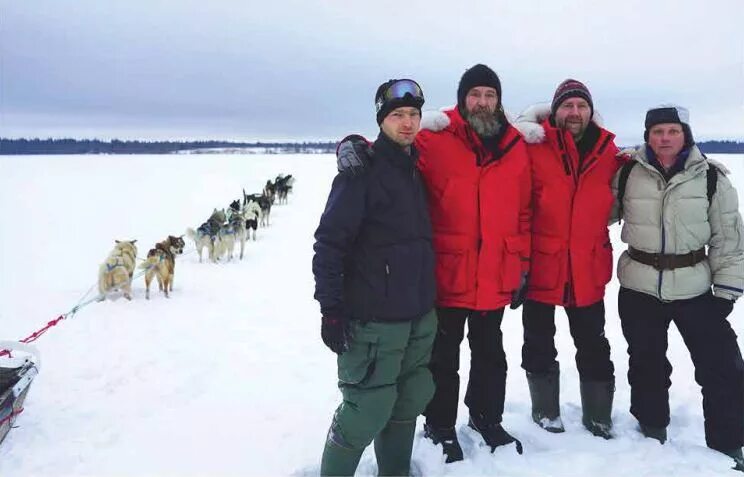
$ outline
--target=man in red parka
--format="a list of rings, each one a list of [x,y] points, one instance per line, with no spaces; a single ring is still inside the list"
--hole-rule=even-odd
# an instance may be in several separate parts
[[[477,431],[491,448],[514,442],[521,454],[521,445],[500,426],[504,407],[507,364],[502,342],[501,323],[506,305],[518,306],[523,299],[530,256],[530,169],[526,144],[517,130],[506,120],[501,101],[501,85],[497,74],[485,65],[479,64],[467,70],[461,78],[457,92],[458,106],[439,115],[436,126],[418,133],[415,143],[421,155],[417,164],[427,188],[436,262],[438,332],[435,338],[430,366],[436,387],[435,393],[425,412],[425,435],[436,444],[442,444],[447,463],[462,460],[463,456],[455,429],[459,396],[459,356],[466,320],[471,351],[470,377],[465,402],[469,409],[469,426]],[[364,167],[364,144],[358,144],[360,152],[357,163],[338,163],[341,169]]]
[[[564,432],[559,409],[559,367],[554,340],[556,329],[554,319],[555,305],[563,306],[568,317],[570,331],[577,349],[576,362],[579,374],[584,426],[595,435],[610,439],[612,402],[614,391],[614,368],[610,358],[610,346],[604,334],[605,314],[603,298],[606,285],[611,277],[613,260],[607,225],[613,201],[611,179],[622,164],[616,157],[617,151],[613,134],[602,128],[595,119],[591,94],[583,83],[569,78],[558,86],[550,107],[533,106],[521,114],[516,125],[524,135],[531,160],[533,209],[531,269],[528,282],[527,298],[523,307],[524,345],[522,366],[526,371],[532,402],[532,419],[549,432]]]

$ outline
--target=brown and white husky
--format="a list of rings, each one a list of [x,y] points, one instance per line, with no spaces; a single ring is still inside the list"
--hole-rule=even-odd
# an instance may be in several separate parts
[[[139,267],[145,269],[146,299],[149,299],[149,290],[153,277],[157,277],[159,289],[169,299],[169,291],[173,291],[173,286],[175,267],[175,256],[182,254],[185,243],[182,236],[177,237],[169,235],[167,239],[156,244],[155,248],[149,250],[147,258]]]

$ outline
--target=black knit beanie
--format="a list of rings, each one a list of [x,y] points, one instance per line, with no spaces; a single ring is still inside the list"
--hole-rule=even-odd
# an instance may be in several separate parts
[[[482,64],[477,64],[465,71],[460,80],[457,92],[457,102],[461,115],[466,111],[465,104],[465,99],[469,91],[474,87],[483,86],[494,88],[497,92],[498,96],[498,104],[497,109],[500,109],[502,94],[501,84],[498,75],[491,69],[487,66]]]
[[[381,125],[387,115],[395,109],[401,107],[414,107],[418,109],[420,114],[424,101],[423,96],[419,98],[407,94],[402,98],[397,98],[386,100],[383,99],[383,95],[389,87],[399,80],[395,79],[391,79],[380,85],[377,90],[375,96],[375,104],[377,109],[376,118],[378,125]]]

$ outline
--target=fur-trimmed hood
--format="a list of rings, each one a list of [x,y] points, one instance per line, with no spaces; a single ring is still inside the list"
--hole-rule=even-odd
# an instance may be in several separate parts
[[[513,124],[516,129],[521,133],[528,144],[535,144],[543,142],[545,138],[545,131],[542,123],[550,116],[551,110],[551,103],[539,103],[531,106],[522,111]],[[603,128],[603,120],[601,115],[598,111],[594,110],[592,120],[598,127]]]
[[[423,111],[420,128],[436,132],[446,129],[451,123],[450,119],[446,112],[454,110],[457,106],[449,106],[438,109],[440,110],[431,110]],[[504,111],[507,120],[510,124],[514,124],[514,116],[508,112]]]

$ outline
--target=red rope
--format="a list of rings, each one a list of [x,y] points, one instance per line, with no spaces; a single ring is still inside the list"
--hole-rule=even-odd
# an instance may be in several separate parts
[[[57,325],[61,321],[66,317],[64,315],[60,315],[59,317],[47,323],[47,325],[25,338],[20,341],[23,343],[31,343],[37,339],[52,327]],[[4,350],[0,351],[0,357],[7,356],[11,356],[10,350]]]
[[[14,410],[7,416],[1,420],[0,421],[0,426],[1,426],[7,421],[9,421],[24,411],[24,408],[19,408],[18,410]]]

